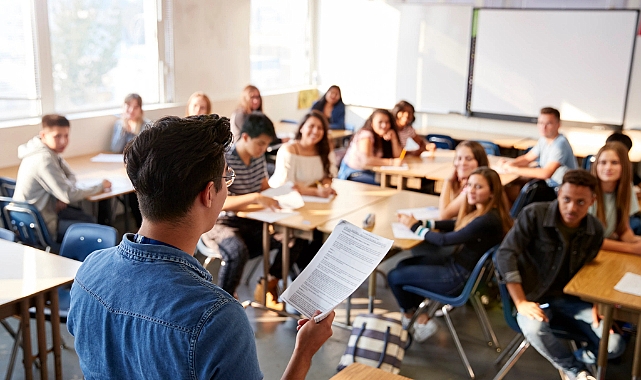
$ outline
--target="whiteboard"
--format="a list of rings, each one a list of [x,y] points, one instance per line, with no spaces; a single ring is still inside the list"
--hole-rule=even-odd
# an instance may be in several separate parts
[[[562,119],[583,122],[622,125],[623,121],[638,15],[637,10],[529,10],[507,9],[479,9],[478,16],[470,111],[474,112],[536,118],[541,107],[551,106],[560,109]]]

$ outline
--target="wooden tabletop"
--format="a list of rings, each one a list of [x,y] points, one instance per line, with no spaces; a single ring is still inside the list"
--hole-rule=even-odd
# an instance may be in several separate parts
[[[330,380],[411,380],[411,379],[403,376],[397,375],[372,367],[359,363],[353,363],[331,378]]]
[[[10,310],[19,302],[26,298],[62,285],[72,283],[81,262],[73,260],[23,245],[3,240],[0,240],[0,287],[0,318],[4,318],[15,313],[15,310]]]
[[[587,301],[615,305],[615,307],[636,311],[641,311],[641,297],[630,294],[619,292],[613,288],[618,283],[625,273],[629,272],[641,275],[641,256],[601,250],[594,260],[584,265],[565,287],[563,292],[577,296]]]
[[[407,250],[421,243],[421,240],[395,239],[392,229],[392,223],[397,222],[396,211],[400,209],[425,207],[434,206],[438,207],[438,196],[425,194],[406,190],[397,191],[392,195],[377,202],[351,212],[336,219],[333,219],[319,226],[318,229],[324,233],[331,233],[340,220],[343,219],[357,226],[361,226],[364,219],[370,213],[374,214],[376,218],[375,224],[371,232],[382,237],[394,240],[394,246]]]

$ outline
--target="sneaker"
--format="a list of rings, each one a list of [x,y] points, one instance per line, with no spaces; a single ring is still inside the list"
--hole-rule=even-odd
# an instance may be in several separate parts
[[[430,319],[424,324],[419,324],[415,323],[413,327],[414,331],[413,332],[413,339],[418,342],[422,342],[426,340],[437,332],[438,328],[438,324],[432,319]]]
[[[574,351],[574,355],[577,360],[581,362],[586,364],[591,365],[596,363],[596,358],[593,352],[592,352],[585,347],[582,347]]]
[[[442,308],[436,311],[434,315],[436,317],[443,317],[444,313],[443,314]],[[448,314],[453,308],[453,306],[449,305],[445,305],[446,310],[447,308]]]
[[[406,329],[407,329],[408,326],[411,319],[405,316],[404,313],[401,313],[401,323],[403,328]]]
[[[597,379],[593,376],[587,371],[581,371],[581,372],[577,374],[576,380],[595,380]]]
[[[279,297],[278,292],[278,279],[274,279],[267,281],[267,293],[268,299],[271,294],[271,299],[277,302]],[[258,282],[255,289],[254,294],[254,300],[262,304],[264,291],[265,281],[263,277],[261,277]]]

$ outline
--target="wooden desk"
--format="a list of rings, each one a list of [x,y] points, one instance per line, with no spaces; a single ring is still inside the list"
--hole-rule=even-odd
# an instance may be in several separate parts
[[[80,262],[11,242],[0,240],[0,259],[3,263],[0,267],[0,320],[15,315],[19,315],[21,319],[22,333],[22,344],[24,356],[25,379],[33,379],[33,359],[31,343],[30,315],[29,308],[35,306],[36,312],[38,351],[41,366],[40,371],[42,379],[47,379],[48,375],[47,364],[47,345],[44,310],[46,302],[50,302],[51,314],[51,330],[53,347],[55,374],[55,379],[62,379],[60,323],[59,312],[58,287],[72,283],[76,273],[82,262]]]
[[[597,257],[591,262],[585,265],[581,269],[564,288],[564,292],[598,304],[602,307],[604,317],[602,338],[600,343],[598,361],[598,379],[604,379],[607,362],[607,351],[609,334],[615,309],[636,316],[637,326],[641,326],[641,297],[617,291],[613,288],[627,271],[641,275],[641,256],[605,251],[600,251]],[[641,333],[637,333],[632,373],[632,379],[641,379]]]
[[[377,368],[372,367],[359,363],[353,363],[331,378],[330,380],[411,380],[410,378],[390,373]]]

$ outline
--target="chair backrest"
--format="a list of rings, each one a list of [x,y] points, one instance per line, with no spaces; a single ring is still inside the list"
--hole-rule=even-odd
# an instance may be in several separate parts
[[[6,177],[0,177],[0,196],[9,197],[9,198],[13,197],[15,188],[16,182],[14,179]]]
[[[17,236],[18,240],[27,245],[48,251],[52,248],[56,246],[55,242],[50,236],[45,222],[37,208],[33,205],[26,202],[12,201],[4,205],[2,210],[5,220],[9,222],[11,228]]]
[[[556,199],[556,193],[555,189],[549,187],[544,180],[534,179],[525,184],[521,190],[519,195],[513,205],[510,211],[510,214],[514,220],[524,207],[531,203],[549,201]]]
[[[5,240],[7,240],[13,242],[15,241],[15,234],[11,231],[4,228],[0,228],[0,239]]]
[[[497,249],[492,256],[492,261],[493,261],[496,274],[496,277],[499,288],[499,292],[501,300],[503,311],[504,318],[508,326],[517,333],[522,333],[516,319],[516,309],[511,297],[507,289],[506,284],[501,281],[501,277],[498,272],[497,253]]]
[[[117,231],[113,227],[89,223],[77,223],[71,225],[67,230],[63,239],[60,250],[60,255],[65,257],[80,261],[84,261],[87,256],[94,251],[115,246],[117,242]]]
[[[2,227],[9,230],[12,230],[10,220],[6,218],[4,211],[5,206],[9,204],[14,201],[9,197],[1,196],[0,197],[0,227]]]
[[[453,138],[447,135],[435,134],[428,134],[426,137],[427,141],[435,144],[437,148],[442,149],[454,150],[456,143]]]
[[[500,156],[500,147],[496,144],[490,141],[482,140],[476,140],[484,149],[487,155]]]
[[[595,162],[596,158],[594,155],[589,155],[585,157],[582,162],[582,168],[588,171],[590,171],[592,164]]]

